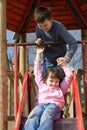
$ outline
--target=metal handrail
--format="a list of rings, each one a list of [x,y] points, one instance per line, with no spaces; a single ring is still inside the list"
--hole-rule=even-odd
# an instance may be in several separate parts
[[[76,71],[74,69],[73,74],[72,84],[73,88],[73,97],[75,104],[75,109],[77,121],[78,130],[86,130],[84,128],[84,124],[83,119],[81,106],[79,93],[78,84],[76,75]]]
[[[22,43],[7,43],[6,46],[9,47],[15,46],[15,44],[18,46],[36,46],[38,45],[34,42],[26,42],[28,43],[24,42]],[[44,46],[49,45],[53,45],[64,44],[66,43],[58,42],[54,42],[51,41],[47,42],[43,42],[40,44]],[[87,44],[87,40],[83,40],[81,41],[77,41],[78,44]]]
[[[29,88],[29,73],[27,72],[25,72],[24,79],[23,83],[22,88],[20,99],[19,106],[18,105],[18,110],[16,120],[15,126],[14,130],[19,130],[20,125],[21,121],[21,116],[24,102],[25,94],[27,87]]]

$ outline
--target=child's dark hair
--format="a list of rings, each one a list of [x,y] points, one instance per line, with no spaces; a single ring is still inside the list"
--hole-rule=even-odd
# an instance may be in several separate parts
[[[65,76],[65,74],[62,68],[60,67],[55,68],[57,67],[50,67],[52,68],[48,68],[44,77],[44,80],[45,82],[50,74],[51,78],[58,78],[60,80],[60,84],[61,83]]]
[[[51,16],[52,17],[50,8],[49,8],[42,6],[38,6],[40,7],[36,7],[34,14],[35,21],[38,23],[42,23],[43,22],[47,19],[47,20],[51,20]]]

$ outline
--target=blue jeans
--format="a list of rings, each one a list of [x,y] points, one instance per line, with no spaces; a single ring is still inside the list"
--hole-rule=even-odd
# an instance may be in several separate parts
[[[58,66],[56,61],[50,61],[44,57],[44,54],[43,57],[43,76],[44,76],[47,69],[51,67],[57,67]]]
[[[27,120],[26,121],[24,126],[22,130],[53,130],[53,122],[55,118],[56,115],[59,114],[60,114],[60,109],[56,104],[52,103],[49,103],[45,104],[40,104],[35,107],[31,112],[29,115]]]

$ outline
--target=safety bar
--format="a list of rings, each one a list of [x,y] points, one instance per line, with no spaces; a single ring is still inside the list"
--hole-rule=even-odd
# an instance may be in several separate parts
[[[29,76],[28,72],[25,72],[24,79],[23,83],[22,88],[20,99],[19,106],[18,105],[18,110],[16,120],[15,126],[14,130],[19,130],[21,120],[21,116],[23,108],[24,101],[26,89],[28,89],[26,88],[30,89],[29,84]],[[30,104],[30,92],[27,94],[29,94],[28,99],[29,102],[28,103]],[[32,106],[30,106],[30,107],[31,107]]]
[[[38,45],[34,42],[31,42],[27,43],[7,43],[6,46],[9,47],[15,46],[15,44],[18,46],[36,46]],[[60,44],[64,44],[66,43],[58,42],[53,42],[49,41],[51,42],[43,42],[40,44],[44,46],[49,45],[55,45]],[[78,44],[87,44],[87,40],[82,40],[84,41],[77,41]]]
[[[74,69],[73,74],[72,84],[73,88],[73,97],[75,104],[76,117],[77,119],[78,130],[85,130],[84,127],[83,119],[81,107],[80,99],[79,92],[77,79],[76,75],[76,71]]]

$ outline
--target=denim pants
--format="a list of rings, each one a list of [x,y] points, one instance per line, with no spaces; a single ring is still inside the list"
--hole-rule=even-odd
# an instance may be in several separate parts
[[[44,54],[43,56],[43,76],[44,76],[47,69],[51,67],[57,67],[58,65],[57,66],[57,61],[50,61],[44,57]]]
[[[53,130],[53,122],[55,118],[55,116],[59,114],[60,116],[60,106],[59,108],[56,104],[52,103],[49,103],[45,104],[40,104],[35,107],[30,113],[27,120],[26,121],[24,126],[22,130]]]

